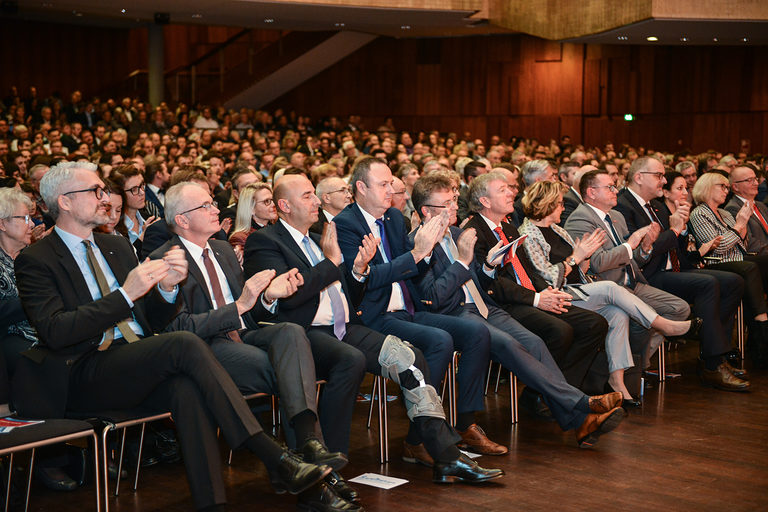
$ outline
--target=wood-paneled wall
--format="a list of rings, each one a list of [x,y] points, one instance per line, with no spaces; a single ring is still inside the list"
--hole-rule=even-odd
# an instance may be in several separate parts
[[[479,137],[520,135],[547,140],[565,134],[588,144],[627,143],[671,151],[686,148],[701,151],[711,148],[737,151],[741,139],[750,139],[753,151],[768,152],[768,54],[763,47],[691,47],[607,46],[552,43],[523,35],[417,40],[398,40],[382,37],[274,102],[268,107],[282,107],[314,116],[360,114],[368,128],[376,128],[386,117],[392,117],[398,129],[467,132]],[[630,124],[622,119],[627,112],[636,116]]]

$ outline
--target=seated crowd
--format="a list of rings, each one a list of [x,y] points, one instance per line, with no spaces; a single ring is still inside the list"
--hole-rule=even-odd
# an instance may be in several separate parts
[[[348,463],[353,408],[366,371],[398,383],[409,422],[401,458],[432,468],[434,483],[479,483],[503,477],[503,470],[481,466],[458,449],[503,456],[509,448],[490,440],[474,417],[485,408],[483,392],[490,361],[499,363],[525,384],[520,401],[535,414],[552,418],[585,449],[616,428],[640,401],[640,376],[666,338],[699,338],[701,383],[725,391],[747,391],[751,383],[731,343],[735,312],[743,300],[749,333],[745,355],[756,370],[768,367],[768,211],[764,170],[768,160],[745,153],[665,154],[627,146],[592,148],[573,145],[567,135],[546,145],[530,139],[490,140],[432,132],[398,132],[390,121],[368,132],[356,116],[319,122],[292,113],[147,105],[135,99],[84,101],[77,90],[67,103],[56,97],[41,99],[32,88],[26,99],[11,95],[0,108],[0,300],[2,304],[2,349],[11,374],[13,406],[22,415],[34,418],[68,417],[98,411],[142,408],[172,414],[195,506],[202,511],[224,509],[226,502],[215,429],[219,428],[230,447],[247,447],[264,462],[276,493],[295,493],[304,510],[363,510],[358,494],[339,472]],[[242,397],[256,392],[279,396],[287,449],[264,431]],[[458,351],[456,424],[449,424],[437,391]],[[326,381],[318,398],[316,381]]]

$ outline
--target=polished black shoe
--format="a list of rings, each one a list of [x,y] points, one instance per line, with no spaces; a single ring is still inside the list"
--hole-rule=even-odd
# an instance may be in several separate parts
[[[435,461],[433,468],[433,482],[438,483],[452,483],[456,481],[471,483],[479,483],[498,478],[504,475],[504,471],[500,469],[487,469],[480,466],[473,460],[462,453],[459,458],[449,463],[443,463]]]
[[[551,411],[545,402],[542,395],[531,388],[526,386],[520,396],[520,406],[524,408],[537,418],[547,421],[555,421]]]
[[[317,465],[326,465],[331,467],[334,471],[338,471],[348,464],[348,458],[341,452],[329,452],[323,444],[315,438],[311,438],[307,440],[299,451],[303,456],[305,462],[311,463]]]
[[[35,474],[38,480],[48,488],[57,491],[72,491],[78,488],[77,483],[71,478],[60,468],[48,468],[37,466],[39,467],[35,467]]]
[[[297,506],[299,510],[310,512],[362,512],[365,510],[361,506],[347,501],[337,494],[331,486],[324,483],[320,483],[299,494]]]
[[[682,340],[695,339],[700,339],[700,332],[703,324],[703,320],[698,317],[693,317],[688,331],[680,336],[671,336],[667,337],[668,341]]]
[[[279,465],[277,469],[277,473],[270,475],[272,484],[274,489],[277,494],[288,492],[292,494],[298,494],[304,491],[323,480],[333,470],[328,466],[323,465],[319,466],[304,462],[301,458],[286,450],[281,457]]]
[[[632,399],[624,399],[622,402],[622,407],[625,409],[634,408],[638,408],[642,407],[642,401],[638,399],[634,398],[630,398]]]
[[[360,500],[358,492],[337,472],[333,471],[325,478],[325,482],[332,487],[335,492],[345,500],[352,503],[356,503]]]
[[[716,370],[710,370],[703,368],[701,376],[702,385],[713,387],[720,390],[740,392],[748,391],[750,387],[749,381],[743,380],[735,376],[728,370],[726,362],[722,362]]]

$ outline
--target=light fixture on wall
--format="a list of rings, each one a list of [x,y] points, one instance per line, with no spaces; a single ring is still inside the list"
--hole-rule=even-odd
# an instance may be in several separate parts
[[[650,42],[654,42],[658,41],[658,37],[654,36],[649,36],[645,39]]]

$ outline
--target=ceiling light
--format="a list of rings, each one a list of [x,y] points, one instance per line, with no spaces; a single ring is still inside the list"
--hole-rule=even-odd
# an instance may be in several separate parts
[[[689,38],[684,36],[680,38],[680,41],[683,42],[688,42],[689,40]]]
[[[339,28],[345,27],[345,23],[341,22],[339,22],[335,23],[336,28],[337,27],[341,27]]]
[[[745,42],[745,43],[749,41],[750,40],[746,37],[744,37],[740,40],[743,42]]]
[[[628,40],[628,36],[624,35],[621,35],[617,36],[617,39],[621,41],[626,41]]]
[[[262,21],[265,23],[273,23],[274,21],[274,19],[272,18],[266,18]]]
[[[717,42],[720,40],[716,37],[714,37],[713,40],[713,42]]]
[[[126,13],[126,9],[121,9],[121,13],[125,14]]]
[[[647,41],[653,42],[658,41],[658,37],[654,36],[649,36],[645,39],[647,39]]]
[[[195,13],[191,15],[192,18],[199,19],[203,17],[204,16],[200,13]]]
[[[401,25],[401,30],[410,30],[411,28],[411,26],[409,25]]]

